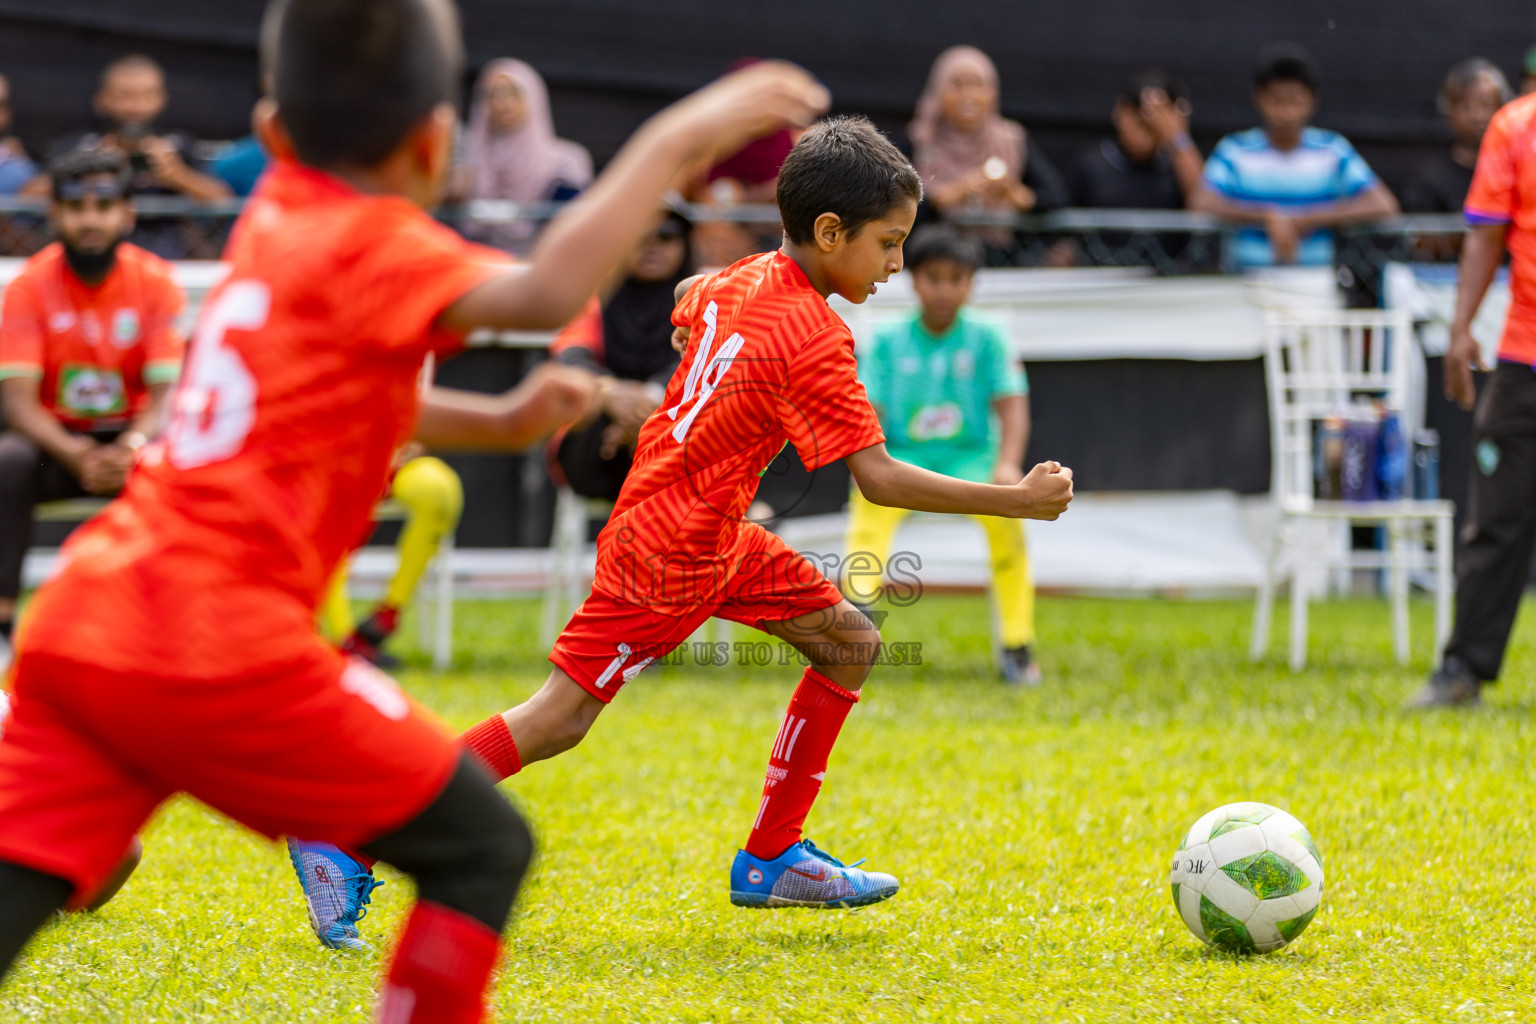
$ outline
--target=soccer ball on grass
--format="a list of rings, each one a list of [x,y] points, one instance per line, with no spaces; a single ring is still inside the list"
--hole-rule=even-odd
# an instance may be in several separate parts
[[[1202,816],[1188,831],[1172,861],[1171,884],[1173,899],[1186,926],[1203,941],[1222,950],[1244,953],[1268,953],[1287,945],[1304,930],[1320,906],[1324,877],[1318,852],[1306,828],[1290,814],[1266,804],[1247,802],[1224,805]]]

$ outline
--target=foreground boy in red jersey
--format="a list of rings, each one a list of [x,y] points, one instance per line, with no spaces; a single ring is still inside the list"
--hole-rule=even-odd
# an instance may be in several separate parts
[[[185,791],[263,834],[313,836],[357,847],[414,875],[419,895],[388,965],[378,1012],[390,1024],[479,1022],[503,927],[533,848],[527,827],[453,738],[376,669],[343,657],[315,633],[315,609],[332,571],[365,529],[394,452],[416,426],[419,372],[428,353],[451,353],[474,326],[550,328],[570,318],[644,233],[664,190],[689,166],[764,132],[808,121],[826,107],[826,92],[801,70],[761,64],[692,96],[646,123],[579,203],[550,225],[529,264],[518,269],[438,225],[422,208],[436,203],[450,158],[462,51],[456,15],[448,0],[278,0],[263,26],[263,60],[273,73],[273,98],[260,104],[257,123],[276,164],[247,206],[229,244],[230,276],[207,299],[164,437],[145,449],[122,497],[71,539],[66,568],[38,593],[18,636],[11,714],[0,742],[0,972],[58,906],[83,902],[115,870],[141,823],[170,795]],[[469,404],[432,410],[431,436],[440,442],[482,442],[485,419]],[[571,386],[566,420],[585,412],[590,396]]]
[[[795,646],[810,660],[774,742],[757,817],[730,873],[730,899],[743,907],[851,907],[886,899],[898,890],[895,877],[844,865],[802,837],[802,825],[824,778],[832,746],[877,655],[880,633],[811,564],[746,515],[762,471],[788,441],[811,471],[844,458],[862,494],[873,503],[933,512],[1056,519],[1072,498],[1072,473],[1054,462],[1037,465],[1015,486],[961,481],[896,461],[886,453],[878,420],[858,380],[852,335],[825,300],[832,293],[860,303],[903,265],[901,251],[922,190],[907,160],[865,119],[832,119],[804,134],[782,167],[776,191],[786,234],[781,251],[748,258],[692,286],[673,319],[690,337],[661,406],[642,427],[632,469],[600,542],[595,588],[556,642],[549,679],[530,700],[469,730],[464,741],[499,778],[575,746],[619,689],[715,615],[758,628]]]

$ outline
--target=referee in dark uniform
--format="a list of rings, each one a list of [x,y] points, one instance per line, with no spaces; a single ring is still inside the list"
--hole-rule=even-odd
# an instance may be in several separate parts
[[[1484,136],[1464,211],[1470,228],[1461,255],[1456,312],[1444,368],[1447,397],[1468,409],[1474,404],[1473,369],[1486,370],[1470,325],[1508,247],[1512,255],[1511,303],[1493,374],[1476,410],[1470,496],[1457,567],[1455,626],[1441,661],[1423,689],[1408,702],[1412,708],[1476,705],[1482,687],[1498,678],[1510,634],[1536,552],[1536,147],[1536,97],[1534,93],[1507,104],[1494,116]]]

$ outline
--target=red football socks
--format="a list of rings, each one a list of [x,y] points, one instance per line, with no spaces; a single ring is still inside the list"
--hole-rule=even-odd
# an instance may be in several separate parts
[[[859,700],[858,694],[841,687],[808,666],[791,701],[772,750],[757,818],[744,849],[759,859],[773,859],[801,839],[803,823],[820,790],[831,749],[852,706]]]
[[[484,765],[495,781],[499,782],[518,773],[522,767],[520,756],[503,717],[499,713],[472,727],[461,736],[460,740]]]
[[[419,901],[414,906],[388,965],[376,1017],[377,1024],[477,1024],[485,1019],[484,995],[500,949],[499,936],[488,926],[468,916],[435,903]]]

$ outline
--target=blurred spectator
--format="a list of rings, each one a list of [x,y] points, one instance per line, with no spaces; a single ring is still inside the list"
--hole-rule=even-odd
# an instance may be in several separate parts
[[[1333,259],[1333,240],[1327,228],[1348,223],[1377,220],[1398,214],[1398,202],[1344,137],[1334,132],[1308,126],[1317,106],[1317,76],[1310,57],[1296,48],[1282,45],[1261,52],[1255,75],[1254,102],[1261,120],[1261,126],[1223,138],[1205,164],[1204,182],[1191,205],[1244,226],[1238,237],[1236,256],[1240,266],[1253,267],[1279,264],[1328,265]]]
[[[13,114],[9,78],[0,74],[0,195],[12,195],[38,175],[38,168],[28,156],[23,145],[13,132]]]
[[[31,258],[5,292],[0,320],[0,395],[10,430],[0,434],[0,638],[9,638],[18,595],[22,560],[31,539],[33,508],[41,501],[118,493],[133,466],[137,451],[158,429],[163,401],[180,368],[182,344],[173,325],[184,301],[166,263],[125,241],[134,224],[129,167],[120,153],[88,149],[68,155],[52,167],[53,196],[49,217],[59,239]]]
[[[226,199],[232,192],[222,181],[200,170],[191,154],[193,141],[185,134],[160,132],[156,123],[166,107],[168,96],[163,69],[154,60],[144,55],[130,55],[116,59],[103,70],[93,108],[103,123],[102,131],[77,134],[55,142],[49,149],[50,162],[75,149],[100,149],[123,153],[128,158],[135,194],[178,195],[200,200]],[[46,195],[49,185],[46,176],[29,185],[27,191]]]
[[[688,238],[691,225],[681,213],[670,209],[652,233],[642,242],[617,289],[601,303],[594,297],[587,309],[559,333],[550,349],[555,359],[612,378],[603,398],[601,415],[591,424],[558,433],[549,448],[559,473],[578,495],[615,501],[631,464],[633,446],[642,423],[658,406],[679,359],[671,344],[675,286],[695,272]]]
[[[1199,188],[1204,163],[1189,134],[1190,104],[1181,83],[1162,71],[1150,70],[1130,78],[1111,111],[1115,135],[1080,153],[1068,177],[1069,204],[1076,207],[1159,209],[1182,209]]]
[[[1461,213],[1471,185],[1480,145],[1491,118],[1513,95],[1504,74],[1493,63],[1481,58],[1471,58],[1455,64],[1447,74],[1438,99],[1439,109],[1446,118],[1452,134],[1452,145],[1421,165],[1404,190],[1402,206],[1408,212],[1437,213]]]
[[[530,65],[515,59],[498,59],[487,64],[477,81],[465,136],[461,194],[464,199],[534,203],[571,198],[590,183],[593,174],[591,158],[584,146],[556,137],[545,82]],[[526,253],[538,229],[530,221],[478,226],[476,236],[517,253]]]
[[[1520,95],[1526,95],[1536,90],[1536,45],[1526,51],[1522,63],[1522,73],[1519,91]]]
[[[999,85],[997,71],[989,56],[972,46],[955,46],[943,52],[935,61],[908,131],[913,146],[914,164],[924,182],[927,201],[941,212],[975,209],[1014,213],[1051,210],[1067,203],[1061,178],[1036,147],[1030,146],[1024,127],[999,115]]]
[[[260,176],[266,168],[268,161],[267,155],[254,135],[248,135],[229,144],[212,162],[210,170],[219,178],[238,196],[247,196],[253,191]]]
[[[726,206],[774,203],[779,170],[794,144],[797,135],[787,128],[755,140],[710,169],[699,182],[687,190],[690,201],[707,206]],[[723,220],[713,220],[694,225],[693,246],[699,266],[725,267],[745,257],[777,247],[779,231],[776,225],[755,228]],[[760,58],[748,57],[736,61],[727,68],[727,74],[758,62]]]
[[[914,233],[903,249],[920,307],[902,321],[883,325],[859,352],[859,376],[880,419],[889,452],[902,461],[964,480],[1010,486],[1019,483],[1030,430],[1028,382],[1008,331],[965,310],[983,254],[976,242],[943,225],[927,225]],[[1003,652],[999,670],[1007,683],[1037,685],[1042,674],[1033,657],[1035,596],[1022,520],[974,515],[987,534]],[[850,500],[847,552],[868,557],[878,573],[884,567],[895,535],[908,510],[873,504],[854,487]],[[868,602],[872,595],[858,593],[857,573],[844,575],[845,594],[854,602]]]

